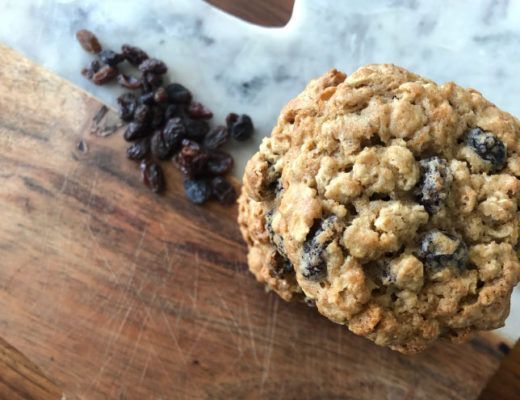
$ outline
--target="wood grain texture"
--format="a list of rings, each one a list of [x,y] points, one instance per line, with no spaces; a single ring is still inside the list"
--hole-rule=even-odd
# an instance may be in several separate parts
[[[520,397],[520,342],[519,340],[501,364],[500,367],[481,394],[478,400],[518,400]]]
[[[57,387],[55,383],[45,376],[38,367],[13,347],[0,338],[0,399],[19,400],[58,400],[62,399],[62,391]]]
[[[380,348],[317,315],[303,304],[286,304],[273,294],[266,294],[247,271],[244,246],[235,223],[236,210],[213,205],[203,208],[191,205],[180,192],[180,177],[170,165],[165,169],[170,190],[161,198],[146,190],[139,181],[137,165],[125,159],[124,144],[119,133],[103,138],[91,133],[92,116],[102,107],[96,100],[6,48],[0,47],[0,205],[0,250],[3,258],[0,270],[0,334],[30,358],[70,396],[85,399],[233,398],[364,399],[382,398],[447,399],[475,399],[502,359],[492,335],[482,335],[463,345],[440,343],[421,355],[410,357]]]
[[[207,2],[216,6],[227,12],[247,21],[260,25],[271,26],[283,26],[289,21],[292,11],[294,0],[206,0]]]

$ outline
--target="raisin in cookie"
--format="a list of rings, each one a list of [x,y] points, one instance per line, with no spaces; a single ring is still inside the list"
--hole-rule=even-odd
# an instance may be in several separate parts
[[[304,91],[284,108],[270,137],[265,139],[246,167],[240,205],[239,225],[249,248],[248,263],[256,277],[286,300],[309,299],[321,314],[380,345],[404,352],[420,351],[439,337],[463,338],[474,331],[501,327],[508,313],[510,293],[519,280],[520,122],[485,99],[475,90],[462,88],[453,83],[440,85],[393,65],[370,65],[360,69],[349,77],[335,69],[311,82]]]

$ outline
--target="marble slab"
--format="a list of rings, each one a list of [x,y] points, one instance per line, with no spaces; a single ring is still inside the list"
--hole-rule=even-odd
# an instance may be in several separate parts
[[[246,161],[255,151],[263,137],[270,133],[280,109],[288,100],[302,90],[308,80],[335,66],[348,73],[367,63],[396,63],[439,82],[454,80],[461,85],[475,88],[500,107],[516,115],[520,115],[520,79],[516,78],[520,67],[520,1],[496,0],[348,0],[297,0],[291,21],[284,28],[266,28],[253,25],[228,15],[200,0],[115,0],[102,2],[95,0],[3,0],[0,16],[0,41],[19,51],[100,98],[104,102],[113,104],[119,89],[114,86],[99,88],[85,80],[78,72],[91,58],[77,45],[74,34],[78,29],[87,28],[97,33],[106,48],[117,49],[124,41],[143,47],[150,55],[165,60],[170,67],[169,77],[186,85],[215,112],[215,120],[220,121],[230,111],[251,114],[258,130],[256,137],[243,146],[232,150],[237,162],[236,175],[240,176]],[[502,333],[514,340],[520,336],[520,291],[517,287],[513,297],[513,310]]]

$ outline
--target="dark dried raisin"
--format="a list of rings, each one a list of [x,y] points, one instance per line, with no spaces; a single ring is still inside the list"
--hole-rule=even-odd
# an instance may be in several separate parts
[[[443,231],[437,229],[433,229],[425,234],[421,239],[417,255],[423,262],[427,270],[434,272],[443,268],[454,267],[460,270],[464,269],[468,260],[468,252],[467,247],[461,238]]]
[[[156,163],[150,160],[142,160],[140,166],[142,182],[151,190],[156,193],[162,192],[165,188],[164,177],[161,166]]]
[[[192,99],[192,95],[190,91],[182,85],[178,83],[173,83],[166,86],[166,90],[168,95],[168,101],[172,103],[185,104],[189,104]]]
[[[150,105],[155,104],[154,95],[153,91],[148,93],[142,94],[138,99],[141,104],[145,104]]]
[[[151,141],[151,149],[153,156],[161,160],[170,159],[180,144],[184,135],[184,128],[180,120],[171,119],[163,130],[156,130]]]
[[[213,114],[211,110],[210,110],[202,104],[198,102],[194,102],[192,101],[188,107],[187,109],[187,113],[191,118],[198,119],[209,119],[213,117]]]
[[[507,149],[505,144],[493,134],[482,130],[483,129],[477,127],[469,130],[467,134],[466,144],[474,150],[482,159],[491,163],[492,171],[497,172],[505,167],[507,156]]]
[[[90,80],[96,72],[98,72],[101,67],[101,63],[97,60],[92,60],[87,68],[83,68],[81,72],[83,76]]]
[[[319,281],[325,278],[327,274],[327,264],[324,258],[324,253],[325,249],[332,239],[332,235],[335,231],[335,223],[338,217],[332,216],[322,220],[317,220],[311,229],[303,246],[303,251],[301,259],[301,272],[304,277],[310,280]]]
[[[174,117],[180,117],[184,115],[183,113],[183,109],[179,105],[171,104],[166,107],[164,116],[165,120],[167,120]]]
[[[129,44],[124,44],[121,49],[122,49],[122,53],[126,60],[131,64],[135,66],[139,66],[142,62],[149,58],[147,54],[141,49],[137,47],[128,45]]]
[[[167,101],[168,97],[166,90],[162,87],[158,87],[154,93],[154,99],[156,103],[162,103]]]
[[[127,149],[127,158],[134,160],[142,160],[148,157],[150,152],[150,138],[144,138],[130,145]]]
[[[118,75],[118,70],[112,66],[106,65],[102,67],[97,71],[97,72],[93,74],[92,78],[92,82],[97,85],[102,85],[108,83]]]
[[[88,52],[93,53],[99,53],[102,49],[102,48],[97,38],[90,30],[83,29],[76,32],[76,37],[82,48]]]
[[[211,188],[210,184],[207,180],[203,179],[189,179],[184,181],[184,187],[186,195],[190,201],[196,204],[202,204],[209,200],[211,196]]]
[[[158,75],[161,75],[167,72],[167,67],[163,61],[153,58],[149,58],[140,63],[138,69],[143,73],[150,73]]]
[[[250,138],[254,132],[254,127],[251,118],[247,115],[243,114],[235,118],[236,114],[231,113],[233,114],[229,114],[226,120],[232,138],[238,141],[244,141]]]
[[[129,89],[136,89],[140,88],[142,84],[141,80],[135,77],[126,75],[120,73],[117,77],[117,82],[122,86]]]
[[[175,156],[175,163],[184,175],[190,178],[196,177],[205,174],[208,158],[208,154],[202,150],[199,144],[193,141],[186,139],[182,140],[182,147],[180,152]]]
[[[208,124],[205,120],[196,120],[188,118],[185,118],[186,134],[187,138],[194,140],[198,142],[202,142],[205,136],[209,131],[210,128]]]
[[[156,74],[150,73],[145,73],[143,76],[143,88],[145,92],[149,92],[153,91],[161,86],[163,81],[161,76]]]
[[[283,278],[288,275],[294,273],[294,268],[291,262],[277,252],[274,257],[274,261],[271,267],[269,272],[270,276],[277,278]]]
[[[137,104],[136,99],[134,95],[130,93],[125,93],[117,98],[118,110],[119,117],[124,121],[128,122],[128,121],[132,120]]]
[[[124,60],[123,54],[119,54],[111,50],[104,50],[100,52],[98,56],[102,63],[114,67],[116,66]]]
[[[150,106],[149,106],[145,104],[141,104],[136,107],[134,114],[133,121],[143,126],[145,126],[149,123],[150,117],[150,110],[151,110]]]
[[[435,156],[420,161],[421,176],[416,188],[415,192],[418,197],[419,204],[420,202],[430,214],[436,213],[445,202],[448,196],[452,180],[452,175],[448,165],[447,161]]]
[[[151,116],[150,125],[153,129],[159,128],[163,124],[164,118],[164,111],[163,107],[157,105],[152,108]]]
[[[231,155],[225,152],[221,151],[214,151],[209,153],[209,156],[207,165],[207,169],[210,174],[215,175],[224,175],[231,171],[234,164],[233,159]]]
[[[127,141],[133,141],[140,138],[148,135],[148,131],[147,131],[145,126],[136,122],[130,122],[127,127],[124,134],[124,139]]]
[[[230,136],[227,127],[221,125],[214,128],[205,136],[203,144],[204,144],[204,147],[210,150],[215,150],[225,145],[229,140]]]
[[[211,180],[211,188],[213,197],[222,204],[228,205],[233,204],[236,200],[237,196],[235,188],[227,181],[221,177],[216,177]]]

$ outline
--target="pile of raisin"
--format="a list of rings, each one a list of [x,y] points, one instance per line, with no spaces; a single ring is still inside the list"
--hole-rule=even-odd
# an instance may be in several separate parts
[[[140,48],[124,44],[119,52],[103,49],[95,35],[88,30],[81,30],[76,33],[77,40],[85,50],[98,56],[80,73],[97,85],[102,85],[114,81],[130,91],[119,96],[117,100],[119,117],[126,125],[124,139],[131,143],[127,150],[127,158],[140,162],[142,181],[151,190],[156,193],[162,193],[165,187],[164,177],[160,161],[172,160],[174,165],[184,174],[184,189],[187,197],[195,204],[202,204],[211,199],[215,199],[222,204],[233,204],[237,196],[235,189],[224,176],[230,172],[234,163],[231,155],[220,149],[232,139],[239,142],[249,139],[255,130],[250,116],[231,113],[226,117],[225,124],[212,127],[209,123],[214,113],[201,103],[193,100],[191,91],[179,83],[167,83],[164,75],[169,70],[163,61],[150,57]],[[134,76],[120,73],[118,65],[125,62],[137,68],[138,74]]]

